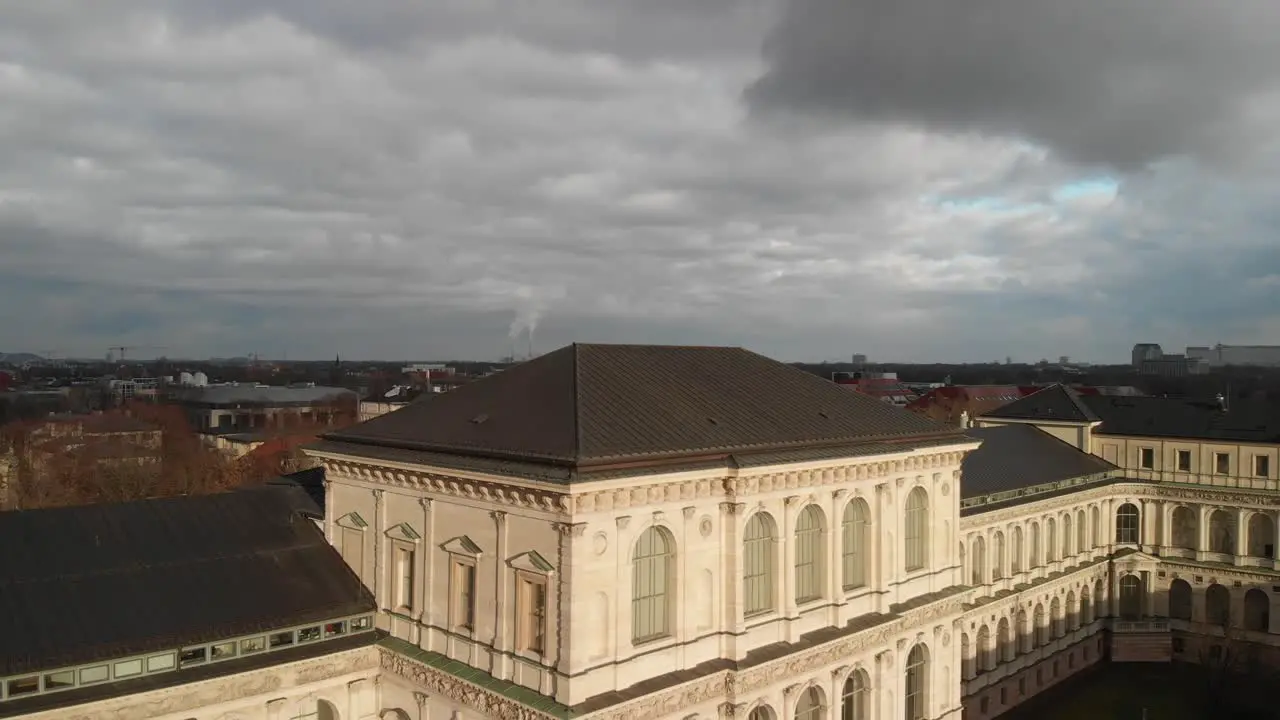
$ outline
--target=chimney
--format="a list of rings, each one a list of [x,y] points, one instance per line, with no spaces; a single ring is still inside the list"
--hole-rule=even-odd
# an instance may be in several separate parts
[[[960,426],[962,429],[966,429],[970,427],[970,418],[969,414],[967,410],[962,410],[959,420]]]

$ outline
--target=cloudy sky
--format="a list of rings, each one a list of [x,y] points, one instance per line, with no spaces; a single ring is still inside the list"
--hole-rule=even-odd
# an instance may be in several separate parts
[[[575,340],[742,345],[782,359],[840,359],[855,351],[883,360],[1124,359],[1131,344],[1280,343],[1280,70],[1280,6],[1272,0],[1074,0],[430,0],[101,0],[0,0],[0,349],[100,356],[109,345],[163,346],[169,356],[259,353],[265,357],[496,358],[531,323],[541,351]]]

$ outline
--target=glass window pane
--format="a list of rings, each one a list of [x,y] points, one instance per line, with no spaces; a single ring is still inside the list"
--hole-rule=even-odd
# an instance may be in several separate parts
[[[100,665],[80,669],[80,682],[82,685],[106,681],[110,674],[108,665]]]
[[[147,658],[147,672],[154,672],[172,669],[175,665],[175,655],[171,653],[167,654],[154,656]]]
[[[211,659],[215,661],[229,659],[235,657],[237,644],[233,641],[213,645],[210,649]]]
[[[75,670],[67,670],[54,673],[49,673],[44,676],[44,689],[47,691],[63,689],[69,688],[75,685]]]
[[[249,654],[264,651],[266,648],[266,639],[263,637],[257,637],[240,641],[240,649],[242,654]]]
[[[114,667],[114,678],[120,678],[131,677],[141,674],[143,669],[143,661],[140,659],[116,663]]]

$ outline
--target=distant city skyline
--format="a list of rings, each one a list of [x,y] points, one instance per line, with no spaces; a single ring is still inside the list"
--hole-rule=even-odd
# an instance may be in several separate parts
[[[229,2],[123,0],[115,3],[7,2],[0,11],[0,125],[6,138],[0,189],[0,350],[102,356],[109,345],[161,345],[194,358],[253,352],[302,358],[498,358],[511,352],[508,334],[534,327],[539,351],[578,341],[740,345],[781,360],[839,359],[861,351],[878,360],[912,362],[1058,358],[1123,363],[1132,344],[1280,343],[1280,78],[1280,16],[1266,3],[1161,2],[1159,27],[1104,0],[1083,0],[1068,23],[1050,0],[1000,4],[993,23],[971,21],[981,13],[922,0],[782,0],[475,2]]]

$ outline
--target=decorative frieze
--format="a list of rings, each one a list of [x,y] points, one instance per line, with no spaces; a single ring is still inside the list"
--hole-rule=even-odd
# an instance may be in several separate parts
[[[425,472],[408,471],[383,467],[372,463],[326,459],[326,467],[336,475],[348,477],[365,482],[426,492],[438,495],[488,502],[532,510],[566,515],[572,507],[571,498],[568,494],[496,482],[460,478]]]

